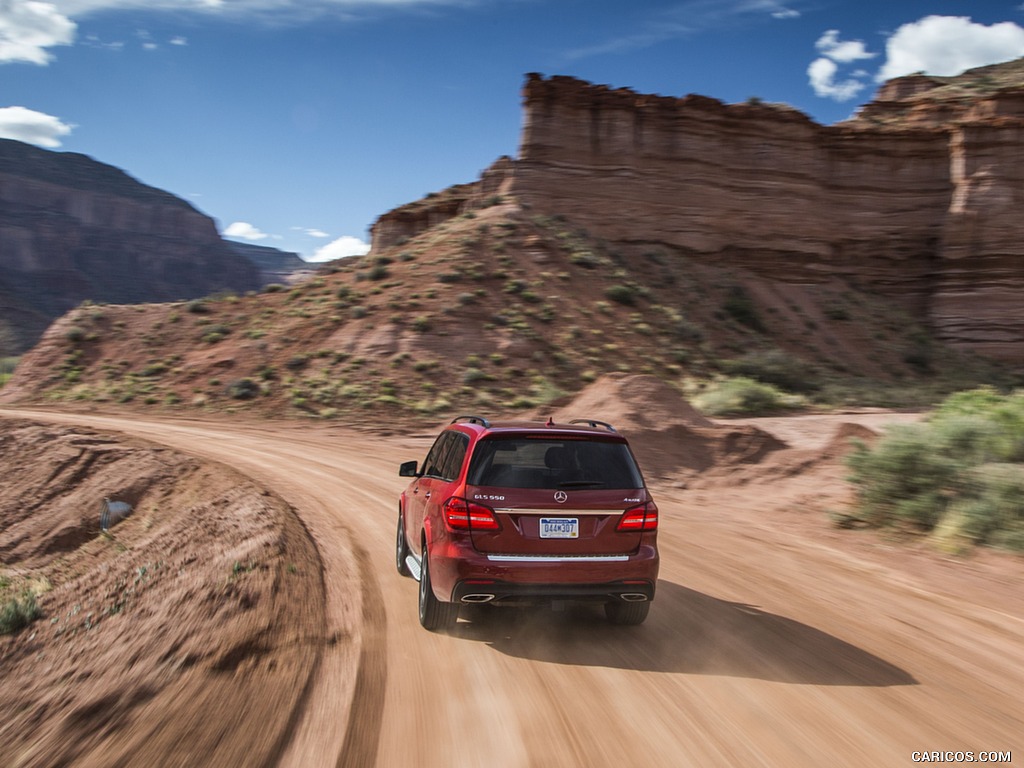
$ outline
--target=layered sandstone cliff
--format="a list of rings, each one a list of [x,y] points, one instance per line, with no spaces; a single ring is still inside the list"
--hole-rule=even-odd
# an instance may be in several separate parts
[[[214,221],[174,195],[144,185],[119,170],[80,154],[50,152],[18,141],[0,140],[0,318],[0,356],[16,354],[30,346],[52,320],[86,299],[114,303],[154,302],[196,297],[225,289],[244,291],[260,287],[259,270],[220,239]]]
[[[524,123],[518,157],[490,170],[488,184],[540,212],[557,213],[607,241],[668,245],[693,257],[748,269],[774,281],[809,282],[840,276],[866,289],[892,295],[949,342],[1002,358],[1024,360],[1024,155],[1024,64],[1023,60],[943,79],[915,75],[887,83],[853,121],[823,127],[788,106],[757,103],[727,105],[701,95],[678,98],[645,95],[562,77],[528,76],[524,89]],[[403,234],[481,204],[482,183],[461,187],[458,204],[436,210],[428,200],[419,203],[416,220]],[[382,217],[374,229],[374,249],[391,245],[395,219],[406,214],[400,209]]]

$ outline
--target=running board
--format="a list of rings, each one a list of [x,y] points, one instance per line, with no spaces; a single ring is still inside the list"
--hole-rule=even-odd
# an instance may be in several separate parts
[[[412,576],[417,582],[420,581],[421,575],[421,567],[419,562],[412,553],[408,553],[405,559],[405,564],[409,570]]]

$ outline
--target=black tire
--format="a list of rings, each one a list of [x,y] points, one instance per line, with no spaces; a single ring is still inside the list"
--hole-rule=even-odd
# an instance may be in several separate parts
[[[643,623],[648,616],[650,605],[650,601],[635,602],[613,601],[605,604],[605,610],[606,616],[610,623],[617,625],[638,625]]]
[[[419,619],[422,626],[429,631],[436,631],[447,630],[454,626],[458,618],[459,610],[459,604],[440,601],[434,596],[429,571],[429,560],[425,543],[422,552],[421,570],[419,588]]]
[[[396,543],[396,568],[399,574],[403,576],[411,576],[411,572],[408,567],[405,561],[409,553],[408,543],[405,537],[403,516],[400,511],[398,517]]]

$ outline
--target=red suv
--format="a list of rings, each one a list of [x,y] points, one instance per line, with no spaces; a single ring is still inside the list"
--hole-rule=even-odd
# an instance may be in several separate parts
[[[559,600],[594,600],[603,602],[608,619],[615,624],[639,624],[645,620],[654,595],[659,566],[657,543],[658,512],[625,438],[606,423],[578,419],[567,424],[535,422],[492,422],[477,416],[460,416],[440,433],[419,469],[415,460],[401,464],[400,475],[414,478],[400,497],[396,549],[396,569],[419,580],[419,619],[429,631],[454,626],[461,605],[493,602],[497,604]]]

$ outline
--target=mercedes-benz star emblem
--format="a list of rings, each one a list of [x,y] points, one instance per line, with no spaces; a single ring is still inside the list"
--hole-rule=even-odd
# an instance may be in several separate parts
[[[563,491],[557,491],[554,495],[555,501],[559,503],[564,503],[567,499],[567,494]]]

